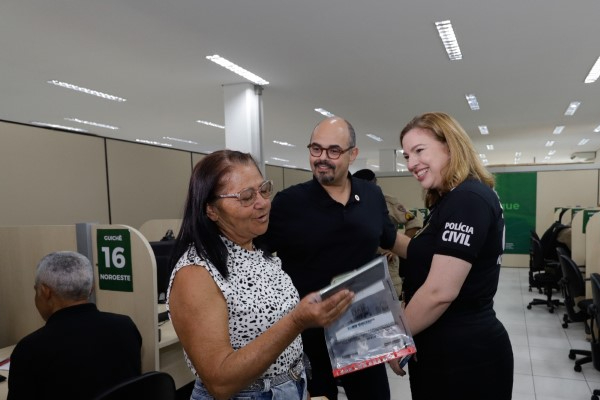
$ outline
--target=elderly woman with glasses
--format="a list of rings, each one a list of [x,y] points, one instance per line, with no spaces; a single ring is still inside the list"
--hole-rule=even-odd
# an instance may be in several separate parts
[[[354,294],[344,291],[324,301],[315,293],[310,293],[301,300],[289,277],[282,271],[280,259],[268,255],[254,245],[253,239],[268,229],[272,182],[264,179],[255,162],[249,154],[223,149],[206,156],[195,167],[192,174],[182,223],[173,257],[174,268],[171,277],[168,294],[168,307],[175,330],[183,346],[185,358],[196,379],[191,399],[307,399],[302,345],[300,334],[306,328],[327,325],[340,316],[348,307]]]

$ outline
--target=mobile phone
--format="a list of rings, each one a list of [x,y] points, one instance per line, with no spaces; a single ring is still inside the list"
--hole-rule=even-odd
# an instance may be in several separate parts
[[[409,354],[402,359],[399,364],[400,368],[404,368],[412,356],[412,354]]]

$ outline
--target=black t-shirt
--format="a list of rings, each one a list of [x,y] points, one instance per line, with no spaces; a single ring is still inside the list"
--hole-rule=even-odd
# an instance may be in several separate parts
[[[432,259],[435,254],[451,256],[464,260],[473,265],[457,297],[439,320],[448,318],[454,313],[491,309],[497,288],[504,243],[504,222],[502,209],[497,194],[491,189],[479,181],[469,179],[442,197],[432,209],[429,217],[424,226],[411,241],[408,248],[406,274],[404,285],[405,294],[408,301],[425,281],[431,266]]]
[[[343,205],[333,200],[316,179],[290,187],[278,193],[273,200],[268,231],[256,241],[259,245],[272,252],[282,259],[283,268],[289,275],[302,296],[328,285],[333,277],[360,267],[375,257],[378,247],[393,248],[397,230],[389,218],[385,200],[380,188],[372,183],[349,176],[351,183],[351,194],[347,204]]]

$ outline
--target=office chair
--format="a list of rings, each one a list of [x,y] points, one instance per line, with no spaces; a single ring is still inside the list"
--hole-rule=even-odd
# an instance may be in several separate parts
[[[589,327],[586,321],[590,318],[587,310],[594,300],[590,299],[583,299],[575,303],[575,299],[585,297],[585,280],[579,268],[571,258],[559,248],[556,249],[559,254],[559,260],[563,276],[561,280],[561,284],[564,296],[564,304],[567,312],[563,315],[563,328],[567,328],[569,322],[584,322],[586,333],[589,333]],[[575,312],[575,304],[580,310]]]
[[[118,384],[97,396],[94,400],[128,400],[133,399],[156,400],[176,400],[176,390],[173,378],[168,373],[156,371],[152,371],[130,379]]]
[[[596,333],[594,327],[595,323],[596,328],[600,327],[600,274],[596,273],[592,273],[590,277],[592,286],[593,304],[589,306],[588,310],[592,318],[592,324],[591,329],[592,336],[591,349],[593,365],[595,369],[600,371],[600,338],[596,337]],[[600,390],[595,389],[591,398],[593,400],[600,400]]]
[[[584,322],[585,330],[589,335],[590,330],[586,321],[592,318],[588,310],[589,306],[593,304],[593,299],[585,299],[578,302],[579,312],[575,312],[575,298],[582,297],[585,295],[585,282],[583,277],[577,266],[572,259],[564,254],[560,254],[559,259],[563,274],[561,281],[565,298],[564,303],[568,313],[563,316],[563,328],[568,327],[568,322]],[[581,372],[583,364],[592,362],[592,354],[591,350],[570,349],[568,357],[572,360],[575,360],[574,371]],[[576,360],[577,355],[585,356]]]
[[[553,313],[555,308],[563,304],[557,299],[552,299],[553,289],[560,290],[559,282],[562,277],[562,272],[558,263],[548,261],[543,258],[543,250],[540,242],[532,237],[531,240],[531,264],[529,273],[530,275],[530,286],[542,289],[547,299],[534,299],[527,305],[527,309],[531,309],[533,305],[546,305],[550,313]]]
[[[538,234],[534,230],[530,230],[530,245],[529,254],[530,258],[529,259],[529,292],[531,292],[533,287],[537,288],[539,293],[542,294],[542,286],[537,284],[538,283],[534,281],[533,277],[535,273],[544,271],[541,269],[536,269],[533,259],[533,241],[535,240],[540,241]]]

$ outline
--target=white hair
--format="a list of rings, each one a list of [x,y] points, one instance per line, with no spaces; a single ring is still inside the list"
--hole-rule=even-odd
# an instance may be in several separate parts
[[[35,282],[36,285],[44,284],[49,287],[60,297],[71,300],[84,300],[88,298],[91,292],[93,285],[93,270],[90,262],[88,258],[76,252],[68,251],[52,252],[41,259],[37,267]]]

